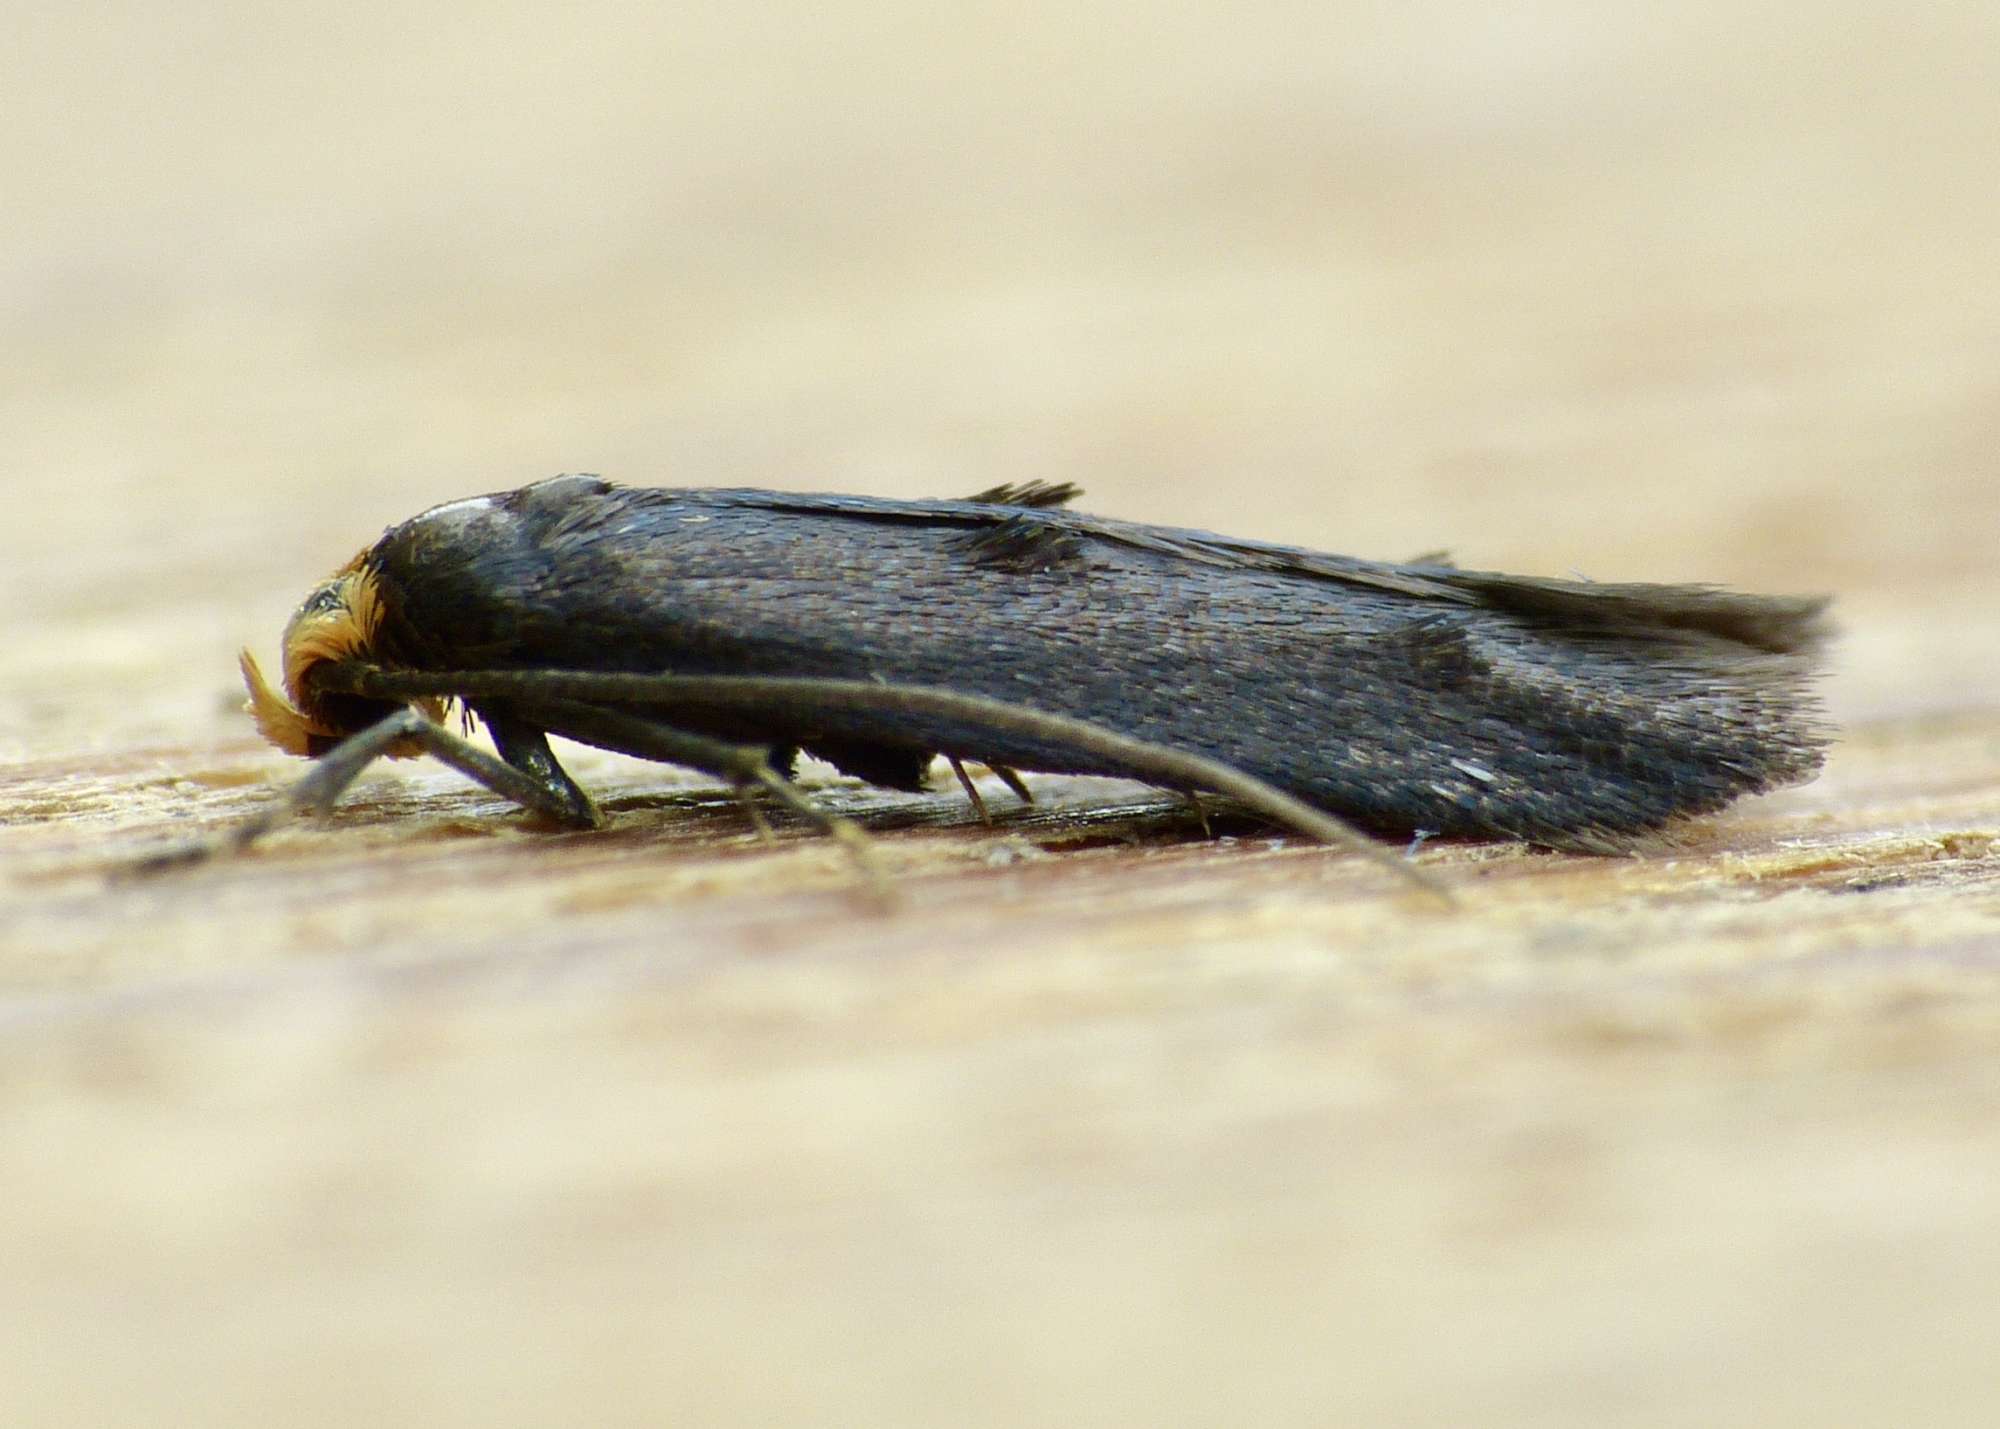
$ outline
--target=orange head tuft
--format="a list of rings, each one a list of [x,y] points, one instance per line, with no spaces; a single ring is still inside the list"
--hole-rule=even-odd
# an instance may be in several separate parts
[[[381,596],[372,573],[358,556],[308,596],[289,621],[282,639],[283,693],[272,687],[248,649],[241,653],[239,662],[250,697],[247,707],[264,739],[287,753],[315,757],[383,714],[370,703],[367,718],[357,721],[352,712],[337,711],[314,689],[310,674],[321,663],[370,659],[382,617]],[[442,702],[424,701],[423,712],[435,721],[443,719]],[[391,748],[391,756],[402,757],[421,752],[416,746]]]

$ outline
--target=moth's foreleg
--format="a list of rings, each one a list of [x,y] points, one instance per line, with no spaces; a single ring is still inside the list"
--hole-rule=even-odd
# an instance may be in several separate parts
[[[139,859],[131,868],[136,873],[155,872],[239,851],[300,812],[327,812],[368,766],[405,741],[415,741],[421,749],[495,792],[566,823],[578,823],[575,808],[559,788],[552,787],[449,732],[417,710],[406,708],[386,717],[318,757],[309,771],[268,806],[213,840],[190,843]]]

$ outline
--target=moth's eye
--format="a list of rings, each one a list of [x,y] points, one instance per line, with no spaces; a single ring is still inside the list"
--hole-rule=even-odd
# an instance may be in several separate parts
[[[303,612],[310,614],[319,614],[342,606],[341,593],[337,588],[328,587],[316,592],[307,602]]]

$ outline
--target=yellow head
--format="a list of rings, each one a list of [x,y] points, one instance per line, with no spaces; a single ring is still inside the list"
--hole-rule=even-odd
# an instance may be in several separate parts
[[[370,724],[386,712],[371,702],[351,702],[341,697],[328,698],[316,691],[308,675],[319,663],[370,660],[382,616],[381,594],[373,575],[364,562],[364,552],[315,590],[290,618],[281,641],[284,694],[270,686],[247,648],[238,658],[250,697],[247,708],[264,738],[287,753],[315,757]],[[443,718],[443,701],[418,701],[424,713],[435,721]],[[413,744],[389,749],[391,757],[408,757],[422,752]],[[361,708],[341,708],[351,703]]]

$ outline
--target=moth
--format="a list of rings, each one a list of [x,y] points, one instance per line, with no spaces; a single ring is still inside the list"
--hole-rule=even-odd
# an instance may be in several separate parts
[[[257,728],[278,748],[319,761],[291,795],[233,838],[241,845],[296,808],[327,807],[372,760],[428,754],[563,826],[598,827],[603,816],[550,749],[550,735],[696,769],[771,795],[848,837],[855,831],[816,811],[790,779],[801,751],[873,785],[919,791],[936,757],[1017,770],[1130,777],[1172,790],[1221,793],[1315,837],[1349,839],[1353,829],[1525,841],[1561,849],[1611,852],[1664,825],[1815,774],[1829,739],[1811,688],[1827,633],[1824,598],[1748,596],[1699,585],[1607,584],[1463,570],[1441,559],[1399,565],[1076,513],[1070,484],[1005,485],[963,500],[899,500],[744,489],[642,489],[568,475],[436,507],[390,529],[310,594],[284,631],[281,693],[246,651],[241,664]],[[448,703],[486,727],[495,755],[446,727]]]

